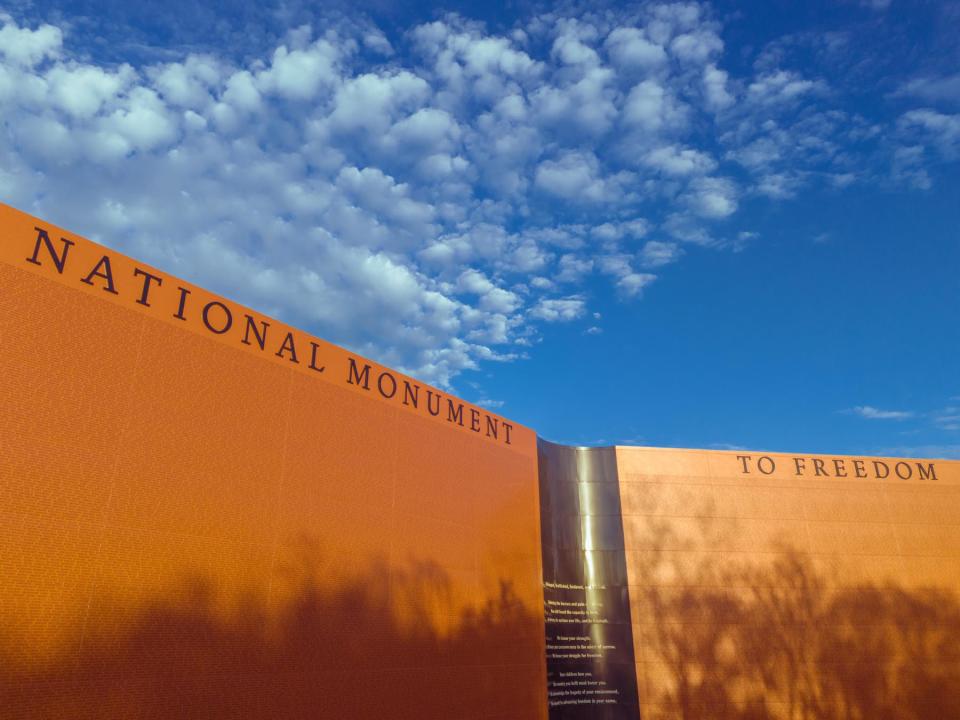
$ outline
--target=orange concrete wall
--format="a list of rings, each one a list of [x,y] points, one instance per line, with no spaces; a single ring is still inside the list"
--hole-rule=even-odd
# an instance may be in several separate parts
[[[531,431],[356,356],[8,207],[0,206],[0,716],[50,718],[545,718],[545,676],[535,437]],[[247,330],[244,312],[266,337],[263,344]]]
[[[617,447],[617,458],[640,698],[643,719],[680,718],[687,720],[837,718],[872,720],[880,718],[960,718],[960,462]]]

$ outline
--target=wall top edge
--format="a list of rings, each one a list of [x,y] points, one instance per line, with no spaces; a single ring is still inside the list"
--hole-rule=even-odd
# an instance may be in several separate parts
[[[950,459],[749,450],[706,449],[616,445],[588,446],[557,444],[538,436],[529,428],[437,388],[227,298],[215,294],[129,256],[0,202],[0,261],[107,301],[233,346],[239,351],[260,355],[264,361],[285,366],[393,406],[402,413],[415,413],[526,455],[535,452],[537,445],[563,450],[658,454],[795,458],[907,462],[932,462],[960,469],[960,460]],[[273,338],[283,338],[269,347],[257,341],[256,329],[269,326]],[[421,397],[414,401],[412,389]]]
[[[537,442],[548,447],[582,451],[608,451],[613,450],[631,453],[683,454],[688,455],[742,456],[761,457],[771,456],[779,458],[823,458],[851,460],[857,459],[912,462],[936,462],[960,466],[960,460],[940,457],[897,456],[883,455],[826,453],[793,451],[778,451],[747,449],[721,449],[657,446],[609,445],[570,445],[547,440],[541,436],[537,436]]]
[[[263,362],[282,367],[368,398],[371,402],[392,407],[400,417],[411,414],[445,425],[492,448],[497,447],[531,456],[537,451],[534,431],[475,404],[325,340],[226,297],[221,296],[107,246],[0,202],[0,262],[92,297],[207,338],[212,342],[229,345],[239,352],[258,357]]]
[[[606,447],[614,447],[617,451],[632,452],[669,453],[734,456],[748,456],[755,457],[770,456],[780,458],[823,458],[851,460],[857,459],[914,462],[930,462],[945,463],[960,466],[960,460],[940,457],[928,457],[827,453],[795,451],[780,451],[760,450],[744,448],[731,450],[727,449],[687,448],[670,447],[615,445]]]

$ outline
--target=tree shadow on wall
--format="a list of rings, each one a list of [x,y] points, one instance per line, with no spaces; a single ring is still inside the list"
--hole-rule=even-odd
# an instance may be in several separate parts
[[[960,604],[954,592],[935,588],[906,589],[893,584],[841,583],[818,571],[811,557],[788,545],[779,545],[768,563],[748,565],[725,562],[716,554],[682,568],[669,548],[681,547],[667,522],[650,521],[654,540],[646,568],[637,568],[648,577],[670,575],[672,583],[655,584],[636,590],[650,621],[643,625],[641,644],[648,660],[654,660],[661,669],[643,703],[650,719],[679,718],[686,720],[932,720],[960,718]],[[696,547],[710,547],[711,531],[709,518],[703,521]]]
[[[520,601],[508,580],[500,583],[499,593],[464,611],[452,607],[450,578],[432,563],[413,563],[401,571],[379,562],[348,583],[335,588],[324,587],[309,570],[296,579],[297,588],[275,607],[252,594],[231,598],[232,608],[227,611],[210,578],[187,577],[176,592],[143,608],[117,632],[108,632],[109,616],[90,633],[79,653],[70,653],[42,667],[16,670],[13,652],[0,653],[0,718],[264,719],[537,717],[542,704],[538,648],[542,643],[543,621]],[[446,610],[452,615],[444,630],[435,618]]]

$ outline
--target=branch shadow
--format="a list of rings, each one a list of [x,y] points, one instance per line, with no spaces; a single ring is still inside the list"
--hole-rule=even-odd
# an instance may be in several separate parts
[[[731,560],[722,553],[704,553],[702,561],[681,563],[673,549],[693,550],[719,546],[705,517],[696,538],[685,545],[667,519],[650,518],[647,527],[648,551],[634,569],[640,577],[668,577],[670,582],[653,582],[636,589],[642,608],[638,631],[646,660],[657,668],[642,697],[646,720],[677,718],[685,720],[925,720],[960,718],[960,602],[952,590],[932,587],[904,587],[894,583],[839,582],[819,569],[810,555],[785,542],[776,543],[766,562]]]
[[[7,718],[248,718],[426,718],[539,717],[542,705],[539,659],[530,649],[542,647],[543,619],[520,601],[509,580],[500,581],[499,591],[467,608],[454,609],[450,601],[451,580],[441,568],[431,562],[412,562],[400,569],[378,560],[345,584],[328,588],[316,577],[310,561],[299,570],[294,593],[274,604],[251,592],[229,598],[231,610],[224,612],[224,598],[209,576],[187,575],[165,596],[141,608],[121,632],[90,631],[80,651],[67,653],[39,667],[17,666],[11,628],[0,636],[7,639],[6,647],[0,646],[0,716]],[[454,622],[443,629],[435,619],[442,612],[454,613]]]

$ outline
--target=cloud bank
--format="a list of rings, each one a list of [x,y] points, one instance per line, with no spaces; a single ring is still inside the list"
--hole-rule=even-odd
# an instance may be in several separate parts
[[[929,187],[928,159],[956,157],[960,116],[918,105],[884,126],[844,109],[827,77],[803,75],[782,51],[765,53],[743,77],[726,70],[723,28],[706,5],[677,2],[572,17],[559,12],[537,15],[500,34],[459,15],[410,27],[397,48],[372,23],[339,21],[296,28],[272,51],[241,65],[211,50],[149,65],[98,65],[72,44],[69,28],[0,18],[0,199],[444,387],[465,369],[524,356],[549,323],[584,322],[584,332],[598,333],[590,295],[607,286],[622,302],[636,302],[667,267],[702,247],[738,249],[752,232],[739,221],[744,201],[781,201],[812,185],[840,188],[877,179]],[[900,93],[923,101],[956,85],[925,79]],[[875,160],[887,153],[889,168],[878,172]]]

